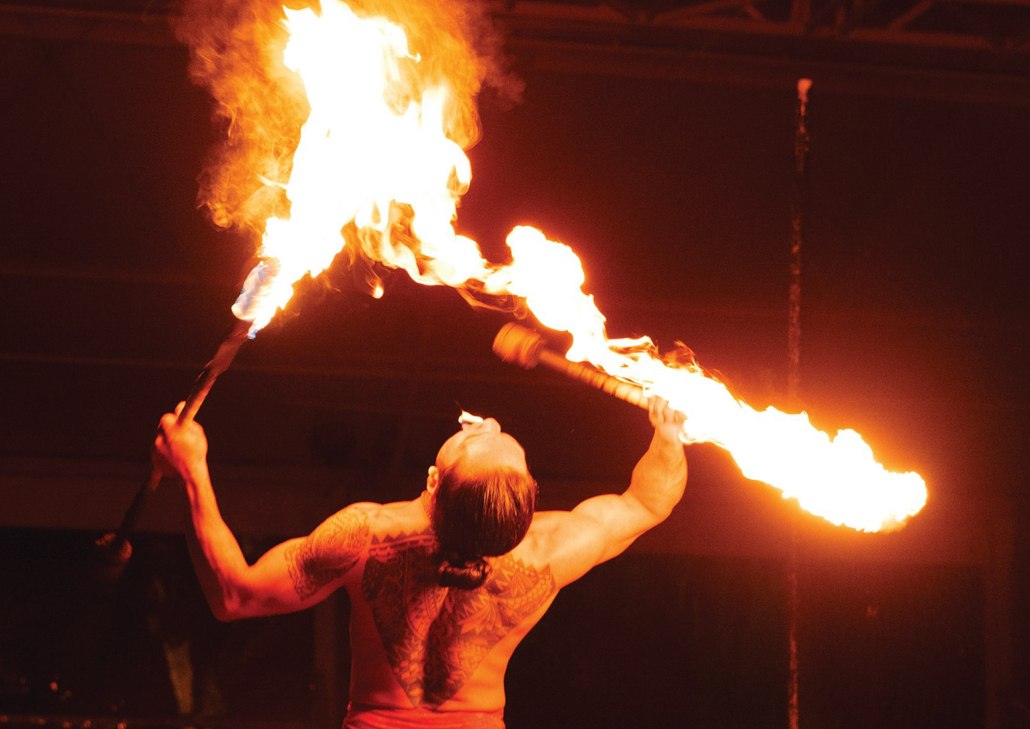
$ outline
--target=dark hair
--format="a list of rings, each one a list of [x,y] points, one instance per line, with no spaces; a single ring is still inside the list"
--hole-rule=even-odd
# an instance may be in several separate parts
[[[528,473],[507,469],[498,470],[483,477],[469,478],[460,477],[452,466],[441,469],[431,517],[438,544],[438,581],[441,586],[473,589],[481,585],[489,575],[489,566],[483,557],[503,555],[519,544],[529,529],[535,508],[537,484]]]

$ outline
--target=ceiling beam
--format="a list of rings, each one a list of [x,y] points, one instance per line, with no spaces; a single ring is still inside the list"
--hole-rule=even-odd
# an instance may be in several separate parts
[[[506,33],[510,50],[524,66],[557,72],[706,81],[732,85],[792,86],[798,77],[815,77],[821,90],[1022,106],[1030,106],[1030,0],[913,0],[888,14],[862,10],[869,4],[827,0],[816,8],[810,0],[792,0],[781,9],[766,0],[701,0],[658,14],[604,4],[589,6],[551,2],[511,2],[496,17]],[[164,5],[152,11],[126,10],[127,4],[107,3],[97,11],[33,5],[0,5],[0,37],[74,42],[177,46]],[[976,11],[977,22],[945,21],[940,8]]]

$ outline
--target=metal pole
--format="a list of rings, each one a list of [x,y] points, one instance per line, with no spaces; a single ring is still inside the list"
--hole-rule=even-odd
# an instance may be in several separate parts
[[[797,95],[791,217],[790,273],[788,339],[788,397],[792,406],[796,406],[800,398],[800,366],[802,255],[802,246],[804,234],[804,208],[807,173],[807,156],[810,139],[807,124],[807,111],[808,93],[812,84],[811,79],[803,78],[797,81]],[[800,713],[799,690],[799,658],[798,637],[800,617],[799,564],[799,534],[796,519],[791,526],[787,581],[788,591],[788,642],[789,664],[788,691],[788,729],[799,729]]]

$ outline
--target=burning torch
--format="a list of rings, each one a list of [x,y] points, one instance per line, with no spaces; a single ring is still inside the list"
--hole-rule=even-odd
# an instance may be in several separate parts
[[[515,323],[510,323],[503,326],[495,337],[493,344],[493,351],[502,361],[517,364],[526,369],[531,369],[540,364],[563,375],[587,384],[626,402],[647,409],[648,405],[648,397],[640,386],[621,380],[584,363],[571,361],[557,353],[545,348],[544,339],[534,331]]]
[[[267,305],[267,295],[279,271],[277,259],[265,259],[258,263],[249,274],[237,299],[232,308],[237,320],[229,333],[219,346],[211,360],[206,364],[197,377],[183,407],[177,417],[180,424],[190,422],[196,415],[218,377],[227,370],[235,358],[242,344],[256,333],[256,322],[262,305]],[[117,568],[123,565],[131,556],[132,550],[129,538],[152,495],[160,484],[161,471],[155,466],[137,491],[117,530],[107,533],[96,542],[108,563]]]
[[[668,368],[651,369],[666,378],[652,387],[687,417],[680,437],[686,443],[713,442],[723,447],[734,457],[744,475],[779,489],[785,498],[795,498],[802,508],[833,523],[869,532],[895,529],[922,507],[926,498],[925,484],[917,473],[891,473],[871,458],[871,451],[855,431],[840,431],[834,439],[812,427],[805,413],[789,414],[770,408],[760,412],[733,398],[723,385],[695,370]],[[652,389],[646,377],[637,384],[547,349],[541,336],[517,324],[508,324],[496,335],[492,350],[504,361],[531,368],[539,364],[641,407],[647,407],[646,391]]]

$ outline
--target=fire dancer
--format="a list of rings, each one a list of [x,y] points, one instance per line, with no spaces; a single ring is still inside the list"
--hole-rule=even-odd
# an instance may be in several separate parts
[[[344,726],[353,729],[406,726],[503,728],[504,673],[515,648],[546,612],[559,590],[603,562],[623,552],[641,534],[662,522],[682,497],[688,468],[679,435],[684,417],[659,398],[651,398],[648,414],[655,433],[623,493],[594,496],[569,511],[535,512],[537,486],[528,469],[522,446],[492,419],[467,422],[441,446],[421,494],[410,501],[385,504],[356,503],[339,510],[305,537],[287,540],[248,565],[237,541],[220,515],[206,462],[207,440],[202,428],[192,420],[180,425],[173,413],[162,417],[153,460],[165,475],[181,477],[190,506],[192,527],[187,536],[197,574],[211,609],[221,621],[285,613],[310,607],[342,587],[352,604],[350,633],[352,660],[350,703]]]

